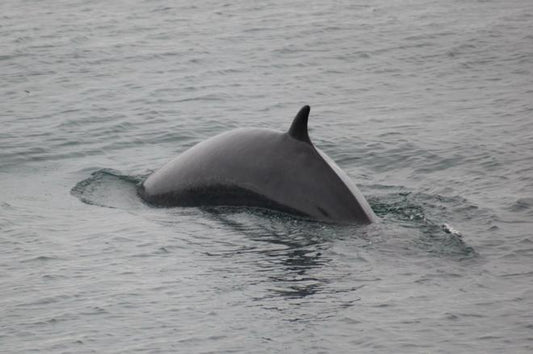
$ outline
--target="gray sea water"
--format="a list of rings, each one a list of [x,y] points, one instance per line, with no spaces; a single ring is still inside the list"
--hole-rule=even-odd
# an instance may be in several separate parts
[[[231,1],[58,1],[2,0],[0,12],[0,353],[172,353],[530,353],[533,346],[533,2],[528,0]],[[358,185],[381,220],[369,226],[338,226],[307,221],[272,212],[239,208],[150,208],[137,198],[134,187],[143,177],[192,145],[218,133],[238,127],[266,127],[285,131],[301,105],[311,104],[310,135],[315,144],[337,162]]]

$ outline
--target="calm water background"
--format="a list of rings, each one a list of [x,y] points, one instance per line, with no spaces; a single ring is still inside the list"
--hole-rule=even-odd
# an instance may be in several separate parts
[[[163,1],[37,1],[3,0],[0,6],[0,352],[350,353],[355,352],[524,353],[533,351],[533,4],[531,0],[501,1],[384,1]],[[311,104],[310,137],[356,181],[382,221],[368,227],[342,227],[305,221],[259,210],[154,209],[142,204],[135,195],[135,183],[186,148],[206,138],[235,127],[268,127],[285,131],[302,104]]]

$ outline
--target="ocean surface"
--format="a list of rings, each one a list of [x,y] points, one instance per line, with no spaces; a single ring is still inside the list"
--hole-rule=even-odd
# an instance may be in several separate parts
[[[533,353],[533,0],[519,0],[233,1],[57,1],[1,0],[0,17],[0,353]],[[311,104],[310,135],[315,145],[335,160],[357,184],[380,219],[369,226],[340,226],[309,221],[274,212],[242,208],[153,208],[138,200],[135,184],[181,152],[214,135],[238,127],[263,127],[285,131],[303,104]]]

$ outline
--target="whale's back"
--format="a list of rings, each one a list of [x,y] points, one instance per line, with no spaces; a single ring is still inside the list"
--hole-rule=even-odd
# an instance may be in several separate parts
[[[353,184],[348,186],[331,165],[313,145],[293,138],[288,134],[265,129],[238,129],[214,137],[198,144],[180,155],[147,178],[141,187],[140,194],[147,201],[153,204],[167,206],[237,205],[263,207],[324,220],[339,221],[372,221],[371,209]]]

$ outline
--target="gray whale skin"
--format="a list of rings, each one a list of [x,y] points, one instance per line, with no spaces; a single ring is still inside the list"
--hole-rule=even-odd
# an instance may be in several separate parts
[[[295,117],[288,132],[280,132],[268,129],[242,128],[223,133],[201,142],[184,152],[152,174],[139,186],[138,195],[149,204],[166,207],[179,206],[249,206],[276,210],[321,221],[346,224],[359,223],[370,223],[376,220],[376,216],[362,194],[351,180],[328,156],[313,145],[308,136],[307,125],[310,107],[305,105]]]

